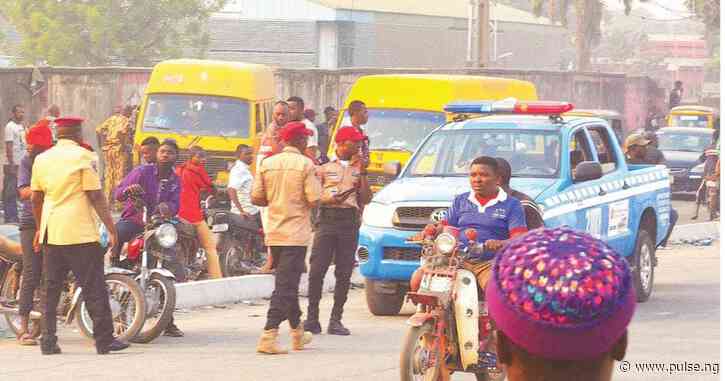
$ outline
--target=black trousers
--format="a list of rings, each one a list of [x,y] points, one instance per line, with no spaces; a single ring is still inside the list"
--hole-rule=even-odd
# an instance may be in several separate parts
[[[323,282],[330,265],[334,259],[335,267],[335,279],[334,302],[331,314],[331,320],[341,320],[344,306],[347,300],[351,275],[353,270],[355,251],[357,247],[358,238],[357,209],[331,209],[321,208],[313,244],[310,262],[308,320],[314,321],[319,319],[319,303],[321,299]]]
[[[56,313],[59,300],[69,270],[71,270],[82,289],[84,299],[93,323],[94,338],[97,348],[103,348],[113,341],[113,325],[108,293],[105,282],[104,271],[104,253],[99,243],[89,243],[76,245],[46,245],[43,262],[45,275],[43,279],[44,313],[43,341],[53,343],[57,341],[56,332]]]
[[[40,253],[35,253],[33,249],[33,243],[35,234],[37,229],[33,226],[21,227],[20,234],[21,246],[23,254],[23,266],[22,275],[23,279],[20,291],[19,310],[19,314],[24,317],[28,317],[33,307],[34,296],[36,290],[40,284],[42,271],[43,257]]]
[[[301,246],[271,246],[271,252],[275,266],[276,271],[275,276],[275,288],[272,295],[268,312],[265,330],[273,329],[277,329],[283,321],[288,320],[291,328],[295,329],[299,326],[302,312],[301,311],[298,298],[300,278],[305,269],[305,259],[307,247]]]
[[[5,223],[18,222],[18,211],[17,200],[18,196],[17,192],[18,172],[18,165],[4,165],[3,187],[2,189],[4,216]]]
[[[118,236],[117,243],[112,249],[113,254],[116,258],[120,254],[122,248],[125,243],[128,243],[139,235],[144,232],[144,226],[140,225],[133,221],[129,220],[119,220],[116,224],[116,228]]]

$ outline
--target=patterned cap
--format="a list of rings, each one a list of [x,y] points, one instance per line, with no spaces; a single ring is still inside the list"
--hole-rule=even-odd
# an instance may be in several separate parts
[[[493,269],[493,275],[487,287],[486,294],[490,314],[500,329],[515,343],[534,355],[549,359],[572,360],[592,358],[610,349],[623,334],[634,312],[636,302],[629,267],[626,261],[604,242],[567,227],[552,229],[537,229],[511,242],[496,259]]]

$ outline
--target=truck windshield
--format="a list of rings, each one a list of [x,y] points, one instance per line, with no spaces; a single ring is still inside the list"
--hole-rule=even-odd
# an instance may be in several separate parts
[[[711,143],[712,139],[712,134],[695,134],[679,133],[663,132],[658,135],[659,149],[663,151],[681,151],[702,153]]]
[[[412,153],[426,136],[432,131],[444,123],[446,118],[444,112],[433,112],[391,109],[368,109],[368,123],[362,127],[370,139],[370,149],[380,151],[406,151]],[[350,125],[349,115],[346,111],[345,118],[340,126]]]
[[[522,130],[455,130],[451,131],[440,131],[429,138],[417,152],[406,171],[406,176],[416,177],[435,176],[445,177],[452,176],[468,176],[471,162],[476,158],[480,156],[500,157],[508,161],[512,168],[512,177],[554,178],[558,177],[559,171],[561,145],[558,132]]]
[[[195,95],[156,94],[149,96],[143,121],[142,128],[144,132],[152,132],[175,133],[183,135],[210,136],[217,136],[241,138],[249,137],[250,107],[248,102],[237,99],[213,96]]]

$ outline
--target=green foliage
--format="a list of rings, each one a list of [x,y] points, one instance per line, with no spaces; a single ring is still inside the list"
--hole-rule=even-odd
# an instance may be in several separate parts
[[[88,66],[107,65],[118,62],[134,66],[147,66],[158,60],[183,56],[203,56],[209,44],[209,38],[205,25],[211,13],[220,9],[227,0],[0,0],[0,8],[5,16],[15,27],[22,37],[21,63],[34,64],[40,62],[51,65]]]
[[[695,14],[707,25],[707,27],[719,30],[720,26],[720,0],[684,0],[688,8],[694,10]]]

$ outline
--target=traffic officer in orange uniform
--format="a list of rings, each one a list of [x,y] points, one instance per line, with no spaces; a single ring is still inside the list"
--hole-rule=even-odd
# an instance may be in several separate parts
[[[334,295],[334,303],[327,332],[336,335],[349,335],[350,331],[342,324],[343,307],[347,299],[357,243],[360,212],[372,198],[372,193],[368,182],[366,169],[361,160],[352,160],[360,150],[360,146],[365,137],[362,133],[353,127],[340,128],[336,135],[336,157],[330,162],[320,167],[318,173],[322,183],[323,189],[310,262],[308,318],[305,323],[305,330],[317,334],[321,332],[319,320],[319,303],[321,298],[323,279],[334,257],[336,281]]]

